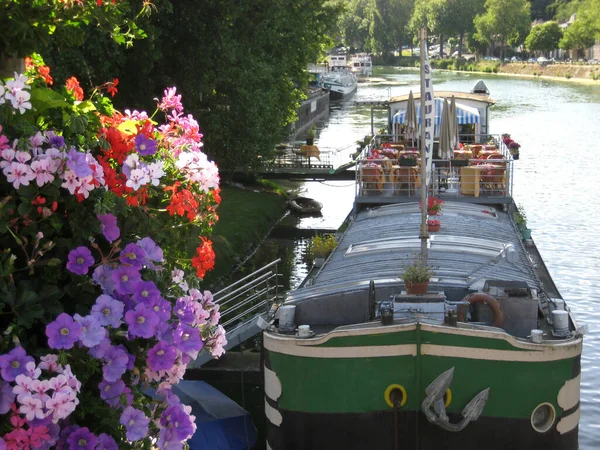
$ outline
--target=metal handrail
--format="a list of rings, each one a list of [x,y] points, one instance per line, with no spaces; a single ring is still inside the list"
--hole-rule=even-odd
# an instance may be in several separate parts
[[[215,298],[222,294],[224,292],[231,288],[240,284],[247,280],[252,278],[256,273],[261,272],[275,265],[276,267],[277,263],[281,262],[281,258],[276,260],[264,266],[260,269],[246,276],[226,287],[217,292],[218,293],[213,294],[213,298]]]
[[[213,297],[216,303],[220,305],[222,318],[237,313],[232,317],[221,323],[228,334],[239,328],[240,326],[253,320],[257,313],[263,313],[267,312],[271,305],[279,300],[279,292],[282,287],[279,283],[280,276],[277,272],[277,265],[282,259],[277,259],[219,291]],[[236,323],[249,315],[253,315],[246,320]],[[227,329],[233,324],[237,324],[233,328]],[[229,307],[223,309],[226,304]]]

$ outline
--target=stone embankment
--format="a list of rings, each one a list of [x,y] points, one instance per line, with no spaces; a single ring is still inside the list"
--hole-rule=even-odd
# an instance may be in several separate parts
[[[498,66],[498,73],[503,74],[523,76],[546,77],[566,79],[574,81],[584,81],[594,83],[600,83],[600,65],[589,65],[560,63],[541,65],[542,64],[521,62],[522,63],[509,63]]]

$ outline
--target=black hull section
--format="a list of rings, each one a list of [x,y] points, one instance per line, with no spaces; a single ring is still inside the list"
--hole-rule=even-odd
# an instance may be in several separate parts
[[[267,421],[267,439],[271,450],[392,450],[396,448],[400,450],[430,450],[434,449],[457,450],[578,450],[578,428],[561,435],[554,428],[543,435],[534,431],[528,419],[490,418],[482,417],[471,423],[461,432],[447,432],[428,422],[424,415],[419,413],[417,426],[417,414],[413,412],[399,412],[395,421],[394,412],[386,411],[358,414],[313,414],[284,411],[280,411],[283,419],[280,428]],[[459,417],[451,417],[451,423],[459,422]]]
[[[330,91],[330,99],[333,100],[339,100],[346,99],[351,97],[355,94],[357,90],[356,89],[351,92],[347,94],[345,94],[331,90]]]

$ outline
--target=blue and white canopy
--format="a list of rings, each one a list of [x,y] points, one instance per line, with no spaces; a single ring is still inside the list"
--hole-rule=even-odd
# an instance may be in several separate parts
[[[480,117],[478,109],[456,102],[457,124],[471,124],[480,123]],[[435,118],[434,125],[440,125],[441,121],[443,105],[443,98],[434,98]],[[406,110],[400,111],[393,116],[392,123],[395,124],[404,124],[406,120]],[[416,101],[416,106],[418,123],[421,124],[420,102]]]

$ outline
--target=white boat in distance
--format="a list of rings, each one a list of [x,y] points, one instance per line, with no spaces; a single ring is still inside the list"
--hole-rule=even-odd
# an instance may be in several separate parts
[[[372,76],[372,61],[371,56],[365,53],[359,53],[351,56],[350,67],[352,72],[359,76]]]
[[[330,91],[330,97],[332,100],[336,99],[340,99],[353,94],[357,88],[357,79],[356,75],[346,68],[342,69],[341,68],[327,73],[321,76],[321,83],[322,87]]]

